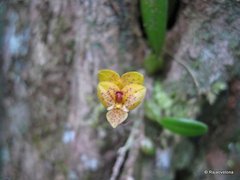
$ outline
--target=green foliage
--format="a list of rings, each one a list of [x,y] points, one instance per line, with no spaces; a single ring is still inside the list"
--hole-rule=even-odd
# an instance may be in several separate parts
[[[213,83],[211,87],[211,91],[208,91],[206,95],[207,95],[207,98],[210,104],[213,104],[215,101],[220,92],[226,89],[227,87],[226,83],[225,83],[221,81],[216,81],[218,82]]]
[[[154,155],[156,150],[154,144],[151,139],[150,139],[146,137],[145,138],[141,140],[140,147],[141,150],[145,155],[152,156]]]
[[[212,86],[212,89],[213,93],[217,94],[218,96],[219,93],[227,88],[227,86],[225,82],[217,81],[219,82],[215,82]]]
[[[180,98],[175,96],[174,94],[171,94],[164,90],[162,86],[159,82],[156,82],[154,86],[152,98],[145,103],[145,108],[146,116],[150,119],[154,121],[154,120],[158,120],[160,117],[165,116],[184,117],[189,116],[188,112],[190,110],[193,112],[197,110],[193,109],[190,108],[193,108],[192,104],[183,97]]]
[[[148,101],[146,101],[145,106],[145,111],[146,115],[149,119],[154,121],[159,119],[161,116],[161,111],[157,108],[156,107],[156,103],[154,101],[150,100]]]
[[[145,111],[147,118],[158,123],[161,126],[173,132],[181,135],[190,136],[195,136],[203,134],[207,131],[207,126],[203,123],[197,121],[191,120],[184,118],[171,118],[174,117],[191,117],[191,113],[195,114],[199,110],[193,105],[194,101],[190,100],[185,97],[181,95],[176,95],[169,92],[165,91],[161,84],[159,82],[154,85],[153,94],[152,98],[145,103]],[[166,117],[168,118],[161,118]]]
[[[153,50],[156,55],[160,55],[161,51],[162,48],[164,43],[166,31],[167,18],[168,6],[168,0],[142,0],[140,1],[141,5],[141,13],[143,21],[143,24],[148,40],[150,46]]]
[[[144,67],[146,70],[148,74],[153,74],[157,72],[157,71],[163,67],[163,59],[159,57],[154,54],[150,54],[146,59],[145,57],[144,63]]]
[[[145,103],[146,116],[150,119],[157,122],[165,128],[169,129],[171,131],[182,135],[189,136],[194,136],[204,134],[207,130],[207,126],[200,122],[192,120],[180,118],[166,118],[160,119],[164,116],[171,117],[187,117],[189,116],[188,112],[192,110],[191,105],[185,97],[177,98],[172,96],[163,90],[160,83],[156,83],[153,93],[153,98]],[[168,8],[168,0],[141,0],[141,13],[143,21],[143,26],[145,31],[147,35],[149,45],[153,51],[144,61],[144,66],[146,70],[149,74],[152,74],[159,70],[162,66],[162,50],[164,43],[166,31],[167,18]],[[224,88],[222,85],[218,85],[215,89],[216,90]]]
[[[194,120],[183,118],[166,117],[164,118],[163,118],[159,121],[158,122],[165,128],[175,133],[185,136],[197,136],[202,135],[206,133],[208,129],[207,125],[201,122]]]

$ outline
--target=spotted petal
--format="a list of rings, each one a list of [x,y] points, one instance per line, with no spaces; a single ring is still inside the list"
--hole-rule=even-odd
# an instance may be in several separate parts
[[[123,83],[123,87],[124,86],[131,84],[137,84],[142,85],[144,82],[144,76],[142,74],[135,71],[131,72],[128,72],[122,75],[121,78]]]
[[[100,82],[98,85],[97,89],[98,97],[101,102],[105,107],[109,107],[114,105],[115,103],[115,95],[118,90],[119,92],[119,88],[116,84],[109,82],[103,81],[105,82]]]
[[[122,84],[121,79],[119,75],[119,74],[112,70],[106,69],[102,70],[101,69],[98,73],[98,77],[100,83],[101,82],[106,81],[111,82],[117,85],[118,86],[120,87],[118,88],[122,88]]]
[[[125,107],[129,110],[132,110],[136,108],[142,101],[146,93],[146,88],[144,86],[137,84],[131,84],[126,86],[122,89],[123,95],[123,103]]]
[[[108,121],[111,125],[114,129],[115,128],[120,124],[127,119],[128,115],[129,114],[121,109],[114,108],[116,109],[113,109],[109,111],[108,112],[106,116]]]

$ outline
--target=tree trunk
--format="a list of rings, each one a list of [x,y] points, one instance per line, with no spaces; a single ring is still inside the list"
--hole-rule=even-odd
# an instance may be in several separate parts
[[[4,81],[4,94],[3,101],[6,114],[4,118],[5,126],[3,151],[8,154],[3,171],[3,176],[15,179],[83,179],[90,178],[105,179],[109,176],[118,145],[110,150],[113,154],[101,156],[102,146],[108,149],[114,142],[107,142],[109,135],[113,137],[115,142],[122,142],[127,138],[128,128],[122,127],[115,131],[109,128],[105,129],[106,123],[105,118],[97,119],[103,109],[96,98],[97,70],[105,68],[110,68],[122,72],[127,69],[129,70],[141,67],[141,63],[143,59],[144,45],[139,33],[137,1],[125,2],[113,2],[105,0],[91,1],[62,0],[44,1],[12,1],[3,3],[7,25],[5,31],[4,51],[2,55],[4,60],[2,66]],[[100,168],[109,167],[103,174],[96,173]],[[110,161],[110,164],[103,164]],[[101,129],[96,127],[101,125]],[[121,135],[122,130],[125,134]]]
[[[213,178],[202,173],[207,169],[216,169],[239,168],[238,160],[234,166],[228,167],[226,162],[236,156],[236,152],[232,149],[227,153],[220,147],[232,144],[236,149],[238,141],[231,141],[237,132],[236,126],[239,126],[240,74],[239,50],[240,42],[240,6],[236,0],[223,1],[218,0],[204,1],[182,2],[177,21],[167,35],[165,50],[166,61],[171,60],[163,85],[166,91],[175,93],[177,97],[184,97],[184,108],[189,108],[188,113],[190,117],[197,117],[208,124],[210,128],[209,132],[206,136],[195,141],[174,136],[158,128],[144,117],[143,106],[130,114],[129,121],[113,130],[108,124],[105,117],[106,112],[100,104],[96,97],[97,73],[99,69],[112,69],[122,73],[126,71],[136,70],[144,73],[143,61],[149,50],[145,41],[139,20],[140,16],[138,0],[127,1],[91,0],[51,0],[1,1],[1,23],[6,24],[5,29],[0,29],[0,34],[2,42],[1,58],[0,101],[0,111],[2,115],[1,137],[2,175],[3,179],[54,179],[58,180],[65,179],[98,179],[103,180],[116,177],[123,180],[132,178],[145,180],[158,179],[166,176],[170,179],[179,178],[188,179]],[[153,157],[147,158],[139,153],[140,143],[147,136],[153,138],[158,153]],[[152,99],[153,81],[160,81],[145,75],[148,92],[146,99]],[[217,82],[227,84],[228,88],[225,93],[218,94],[214,93],[213,84]],[[190,159],[184,164],[173,165],[169,162],[179,161],[178,157],[186,157]],[[115,165],[122,155],[123,162],[120,166]],[[221,162],[216,164],[216,153],[220,156]],[[122,145],[125,149],[125,154],[118,151]],[[214,175],[216,179],[230,177]],[[238,179],[239,175],[235,169],[234,178]],[[149,129],[155,131],[155,135],[148,133]],[[167,142],[174,138],[173,143]],[[177,148],[184,149],[176,152]],[[167,162],[162,160],[167,157]]]

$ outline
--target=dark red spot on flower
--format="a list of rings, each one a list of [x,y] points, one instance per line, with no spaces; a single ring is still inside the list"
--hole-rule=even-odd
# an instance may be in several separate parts
[[[115,99],[117,103],[122,103],[123,97],[123,92],[119,91],[117,91],[115,95]]]

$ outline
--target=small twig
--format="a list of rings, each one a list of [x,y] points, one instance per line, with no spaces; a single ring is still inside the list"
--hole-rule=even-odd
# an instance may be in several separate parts
[[[137,132],[135,137],[133,146],[129,149],[128,156],[124,164],[124,169],[123,167],[122,174],[120,180],[133,180],[134,172],[135,167],[138,156],[139,155],[140,145],[141,140],[143,139],[145,135],[144,134],[144,125],[142,122],[141,124],[138,128],[138,132]]]
[[[185,68],[186,70],[190,75],[194,83],[195,87],[197,91],[198,96],[200,96],[201,92],[200,91],[200,87],[198,82],[194,74],[187,64],[184,62],[180,60],[176,59],[166,50],[165,51],[168,56],[169,56],[176,62]]]
[[[139,126],[141,121],[139,120],[137,121],[135,121],[133,126],[132,126],[130,134],[124,146],[121,147],[118,151],[118,156],[116,161],[114,165],[112,174],[110,178],[110,180],[116,180],[116,179],[118,176],[120,172],[120,169],[123,163],[127,152],[130,148],[132,145],[134,141],[134,137],[136,133],[137,129],[138,131],[138,126]]]
[[[193,81],[197,91],[198,95],[200,95],[199,84],[194,75],[192,71],[187,64],[184,64],[186,63],[180,60],[177,60],[175,59],[176,62],[183,66],[190,75]]]

